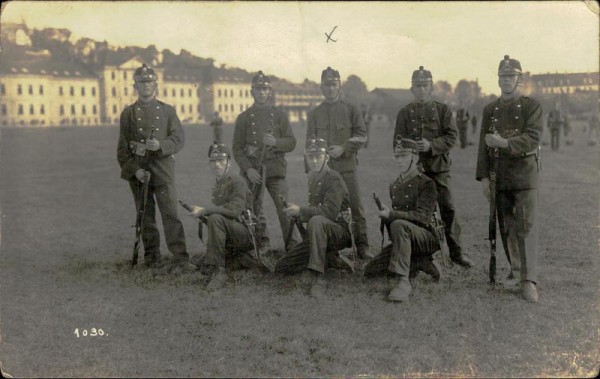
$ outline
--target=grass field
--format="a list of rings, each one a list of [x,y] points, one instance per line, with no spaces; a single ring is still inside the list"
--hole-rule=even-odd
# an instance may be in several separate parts
[[[597,146],[587,146],[581,125],[575,125],[575,144],[553,153],[544,145],[540,195],[540,303],[526,303],[514,290],[490,287],[487,282],[488,244],[486,238],[488,209],[479,184],[474,179],[476,148],[453,149],[453,188],[462,225],[464,249],[477,265],[469,271],[456,266],[445,268],[439,284],[420,273],[408,304],[392,304],[384,301],[390,286],[386,278],[371,279],[336,271],[329,273],[330,285],[325,298],[318,300],[307,297],[304,276],[266,276],[254,271],[235,271],[226,289],[210,294],[202,288],[208,279],[196,273],[175,276],[162,271],[131,270],[128,264],[134,239],[135,210],[127,183],[120,179],[116,156],[117,127],[2,130],[0,145],[0,203],[2,213],[0,263],[0,357],[5,371],[16,377],[244,376],[274,376],[517,377],[596,376],[599,365],[599,156]],[[390,153],[391,129],[373,127],[369,148],[360,152],[359,176],[372,246],[378,250],[380,240],[372,190],[388,204],[387,187],[395,176]],[[205,162],[211,131],[205,126],[186,126],[186,146],[177,156],[177,185],[180,198],[195,204],[207,204],[213,180]],[[288,158],[290,200],[303,204],[307,198],[301,158],[305,129],[294,127],[299,146]],[[195,221],[180,212],[185,226],[189,252],[195,256],[204,250],[197,237]],[[283,245],[270,198],[265,205],[274,246]],[[499,277],[507,276],[508,266],[500,248]],[[225,129],[226,141],[231,139],[232,129]],[[162,256],[171,256],[164,247]]]

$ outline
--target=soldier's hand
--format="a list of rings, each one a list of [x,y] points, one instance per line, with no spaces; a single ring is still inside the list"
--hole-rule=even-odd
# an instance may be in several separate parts
[[[143,183],[147,180],[149,180],[150,174],[150,172],[142,169],[140,169],[136,171],[135,176],[139,181]]]
[[[253,168],[249,168],[246,172],[246,175],[251,182],[255,184],[257,184],[261,183],[261,176],[257,170]]]
[[[490,191],[490,182],[489,178],[482,178],[482,180],[481,180],[483,192],[486,198],[490,201],[491,192]]]
[[[390,209],[387,205],[383,204],[382,205],[382,210],[378,212],[379,217],[382,218],[386,219],[389,218],[390,213]]]
[[[274,146],[276,145],[276,141],[275,137],[271,134],[265,134],[263,138],[263,144],[265,144],[267,146]]]
[[[494,148],[508,148],[509,144],[508,145],[508,140],[502,137],[498,134],[493,134],[489,133],[485,135],[485,141],[487,146]]]
[[[189,216],[196,218],[200,217],[200,216],[204,215],[205,211],[205,208],[197,206],[193,206],[192,209],[193,210],[189,212]]]
[[[283,211],[288,217],[293,217],[298,215],[300,210],[300,207],[297,205],[292,203],[288,203],[288,207],[284,208]]]
[[[417,148],[418,152],[426,152],[430,150],[431,148],[431,144],[427,139],[423,138],[421,139],[416,141],[417,145]]]
[[[153,139],[149,139],[146,144],[148,150],[152,151],[156,151],[160,149],[160,142],[155,138],[151,138]]]
[[[332,145],[328,147],[327,151],[329,155],[333,158],[337,158],[341,156],[344,152],[344,147],[340,145]]]

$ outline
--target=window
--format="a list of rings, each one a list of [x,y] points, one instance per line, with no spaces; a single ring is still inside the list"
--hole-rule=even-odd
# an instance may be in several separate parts
[[[34,106],[32,105],[30,105],[29,109],[29,113],[30,115],[34,115]]]
[[[228,95],[228,94],[227,90],[224,90],[223,93],[224,93],[224,97],[227,97]]]
[[[241,103],[239,107],[240,111],[241,113],[243,110],[243,106]]]
[[[181,112],[181,113],[185,113],[185,109],[184,105],[182,105],[180,106]]]
[[[114,80],[115,80],[115,73],[113,70],[111,73],[111,79]]]
[[[39,94],[42,95],[44,94],[44,90],[43,85],[40,85],[39,88]]]
[[[72,85],[70,88],[70,96],[74,96],[74,88]]]
[[[5,85],[4,84],[0,84],[0,95],[5,95],[6,91],[5,89]]]
[[[172,89],[172,97],[176,97],[176,90],[174,89]]]
[[[193,108],[191,104],[190,104],[188,108],[189,109],[189,113],[192,113],[193,112]]]
[[[17,87],[17,91],[18,95],[22,95],[22,86],[19,84]]]
[[[124,95],[127,96],[128,94],[128,89],[126,86],[124,89]]]
[[[163,96],[166,97],[167,97],[167,90],[165,89],[163,89]]]
[[[191,97],[192,97],[192,90],[190,89],[188,89],[188,96]]]
[[[93,86],[91,92],[92,96],[96,96],[96,88],[94,87]]]
[[[64,92],[63,93],[63,88],[61,85],[59,88],[59,95],[62,96],[63,96]]]
[[[75,105],[71,105],[71,115],[74,115],[75,113]]]
[[[33,95],[33,87],[34,86],[30,85],[28,87],[28,93],[31,95]]]
[[[82,105],[82,114],[85,115],[86,113],[86,106],[84,105]]]
[[[248,90],[246,90],[245,93],[245,95],[247,98],[250,97],[250,94]]]
[[[23,106],[24,105],[20,104],[18,106],[18,113],[19,115],[23,115]]]
[[[59,111],[61,116],[65,115],[64,114],[64,106],[62,105],[60,105]]]
[[[243,97],[243,91],[244,90],[240,89],[239,94],[240,97]]]
[[[184,89],[182,89],[184,88],[180,89],[180,96],[183,97],[184,97]]]
[[[113,105],[113,114],[116,114],[117,112],[117,106],[115,105]]]
[[[124,71],[123,74],[123,78],[126,79],[127,79],[127,71]]]
[[[81,96],[85,96],[85,87],[81,87]]]
[[[230,96],[233,97],[234,97],[233,89],[231,89],[230,92]]]
[[[220,103],[218,106],[218,111],[221,112],[222,112],[222,106]]]
[[[228,112],[228,104],[225,104],[224,108],[225,106],[225,112]]]
[[[94,115],[97,114],[97,109],[96,105],[93,105],[92,111]]]
[[[219,89],[218,92],[218,97],[221,97],[222,96],[221,89]]]
[[[232,112],[236,110],[235,109],[234,104],[231,104],[231,110]]]
[[[7,108],[5,104],[3,104],[0,106],[1,114],[3,115],[7,115]]]
[[[40,114],[44,115],[45,113],[45,106],[42,104],[40,107]]]
[[[115,97],[116,97],[116,88],[114,87],[112,87],[112,91],[110,92],[112,92],[112,96]]]

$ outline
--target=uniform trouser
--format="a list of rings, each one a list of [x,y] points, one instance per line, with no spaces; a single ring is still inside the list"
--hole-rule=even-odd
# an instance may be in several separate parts
[[[445,234],[449,250],[449,254],[452,259],[458,258],[461,254],[461,228],[456,216],[456,212],[454,207],[450,181],[451,177],[449,172],[439,172],[441,173],[426,172],[425,174],[435,182],[438,196],[437,200],[440,210],[442,220],[445,225]]]
[[[312,217],[307,224],[307,236],[309,244],[309,260],[307,268],[323,273],[327,270],[327,252],[336,252],[344,248],[351,246],[351,236],[347,226],[330,220],[323,216],[318,215]]]
[[[217,143],[223,143],[222,138],[222,127],[220,126],[213,126],[213,133],[214,141]]]
[[[390,225],[390,232],[392,243],[392,250],[388,270],[397,274],[408,277],[410,272],[411,258],[421,258],[430,257],[439,249],[439,245],[438,241],[433,233],[409,221],[403,220],[395,220]]]
[[[285,239],[291,226],[290,219],[283,211],[283,205],[279,197],[282,195],[287,201],[288,197],[288,186],[285,178],[277,177],[266,178],[265,186],[270,195],[275,205],[283,237]],[[261,245],[267,244],[269,243],[269,239],[263,205],[263,197],[258,195],[264,195],[256,191],[253,201],[253,209],[260,209],[256,229],[257,236],[260,236],[261,242],[260,240]],[[298,242],[292,235],[292,237],[289,242],[289,246],[285,246],[286,249]],[[251,181],[247,180],[248,185],[251,186]]]
[[[467,132],[468,126],[465,122],[464,124],[458,125],[459,136],[460,142],[460,146],[461,148],[465,148],[466,147],[468,143],[467,138]]]
[[[558,150],[560,142],[560,130],[558,129],[552,129],[550,130],[551,134],[551,149],[554,150]]]
[[[537,209],[538,193],[537,189],[529,189],[527,190],[498,191],[496,196],[498,217],[502,242],[506,253],[511,265],[511,272],[515,278],[520,273],[521,280],[526,280],[537,283],[537,274],[538,270],[537,261],[538,240],[537,219]]]
[[[353,231],[355,239],[355,243],[358,250],[369,249],[369,244],[367,234],[366,217],[365,219],[364,210],[361,202],[360,191],[356,173],[357,172],[346,172],[340,173],[345,183],[349,193],[350,203],[354,226]]]
[[[233,255],[246,252],[253,249],[253,244],[251,235],[246,226],[237,220],[228,218],[219,214],[214,214],[207,217],[207,227],[208,231],[207,244],[207,250],[203,259],[203,264],[216,266],[225,267],[227,251],[231,251]]]
[[[165,239],[169,250],[174,256],[176,260],[188,260],[189,258],[186,247],[185,237],[183,224],[178,217],[177,210],[177,196],[174,184],[173,183],[148,187],[148,194],[143,224],[142,237],[144,248],[144,256],[146,261],[151,261],[159,259],[160,255],[160,236],[156,222],[156,203],[161,214],[164,229]],[[128,181],[137,207],[138,207],[141,200],[141,193],[142,183],[137,180]]]

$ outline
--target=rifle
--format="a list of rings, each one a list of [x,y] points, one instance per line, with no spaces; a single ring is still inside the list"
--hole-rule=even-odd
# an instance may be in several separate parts
[[[200,240],[204,243],[203,238],[202,226],[203,224],[207,224],[208,220],[205,216],[201,216],[199,217],[198,218],[199,222],[198,229],[198,236]],[[193,207],[183,201],[178,199],[177,201],[180,206],[181,206],[189,212],[193,212]]]
[[[388,232],[388,237],[390,234],[389,227],[390,227],[388,222],[387,224],[383,218],[380,221],[380,232],[382,236],[382,240],[381,245],[383,249],[383,247],[385,240],[385,230],[387,226]],[[383,207],[381,201],[377,196],[375,192],[373,192],[372,195],[377,207],[379,211],[383,211]]]
[[[445,225],[441,218],[439,209],[439,205],[436,204],[436,208],[432,216],[430,223],[432,230],[433,228],[434,233],[438,239],[439,246],[442,259],[446,268],[450,267],[450,263],[446,257],[449,257],[449,253],[447,250],[447,246],[445,234]],[[446,246],[446,249],[443,248]]]
[[[353,261],[356,262],[357,256],[357,251],[354,238],[354,233],[353,229],[354,225],[351,208],[349,206],[346,211],[342,211],[340,212],[344,220],[348,225],[350,234],[351,236],[351,240],[353,255]]]
[[[284,241],[284,246],[288,246],[289,241],[290,241],[293,234],[293,230],[294,224],[297,228],[303,240],[306,238],[307,231],[302,222],[296,217],[290,217],[290,226],[287,234]],[[289,204],[282,194],[280,193],[279,198],[285,208],[289,207]]]
[[[262,194],[264,193],[264,189],[266,185],[266,173],[267,175],[266,165],[264,164],[265,154],[269,147],[263,144],[263,147],[260,154],[258,161],[258,168],[257,170],[261,177],[261,181],[260,184],[252,183],[250,185],[250,190],[252,194],[253,202],[253,210],[255,215],[259,218],[262,208]],[[272,133],[272,128],[267,131],[268,135]],[[273,121],[271,118],[271,128]]]
[[[488,148],[488,152],[490,161],[490,169],[489,173],[490,185],[490,212],[488,230],[488,238],[490,241],[490,250],[489,273],[490,282],[492,285],[496,284],[496,217],[497,213],[496,202],[496,178],[499,153],[499,148]],[[497,135],[497,130],[495,124],[497,120],[494,113],[492,120],[492,124],[489,131]]]
[[[148,171],[149,161],[149,153],[147,150],[145,145],[138,142],[133,142],[133,149],[132,153],[135,155],[138,162],[143,156],[144,160],[141,166],[144,171],[144,177],[142,186],[138,188],[138,200],[136,206],[136,222],[135,227],[136,231],[131,264],[133,268],[138,263],[139,245],[143,229],[146,208],[147,204],[148,190],[151,173]],[[154,138],[155,129],[153,128],[148,138],[149,139]]]
[[[252,213],[250,209],[246,209],[240,214],[239,221],[243,223],[246,227],[251,237],[252,242],[255,254],[255,258],[259,264],[265,268],[270,272],[273,272],[274,268],[274,265],[268,265],[263,262],[258,248],[258,244],[255,231],[256,222],[253,220]]]

